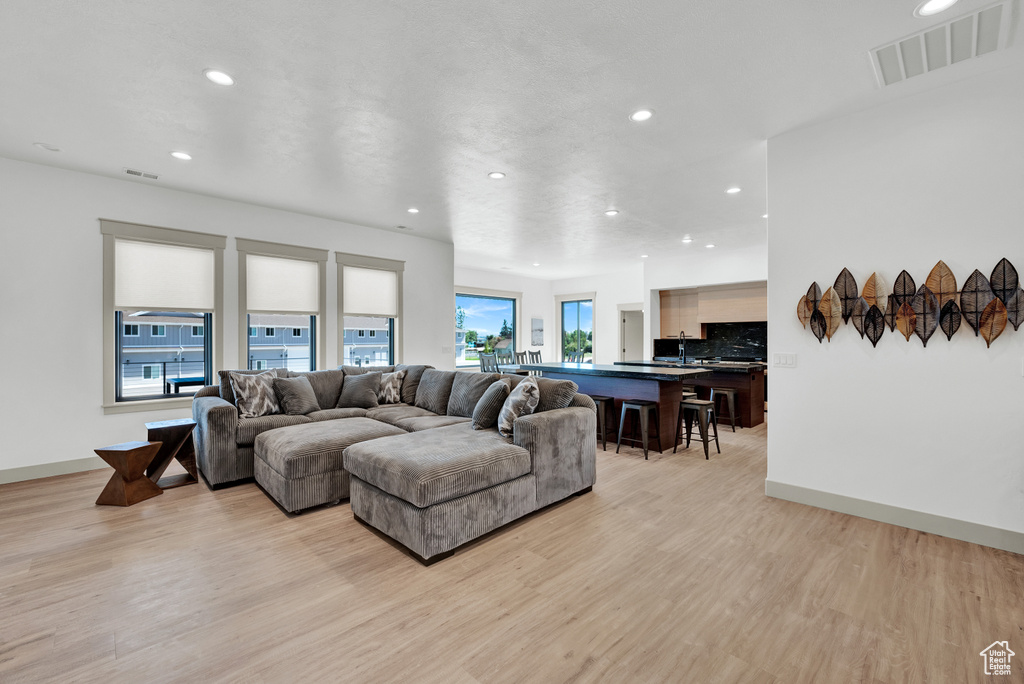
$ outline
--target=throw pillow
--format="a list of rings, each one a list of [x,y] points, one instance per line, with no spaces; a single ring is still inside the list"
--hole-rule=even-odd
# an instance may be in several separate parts
[[[446,409],[446,414],[450,416],[471,417],[480,398],[491,384],[498,379],[498,375],[491,373],[457,372],[453,381],[450,397]]]
[[[446,414],[452,386],[456,375],[456,371],[444,371],[432,369],[428,369],[423,372],[415,399],[415,406],[428,410],[439,415]]]
[[[501,435],[510,439],[513,435],[513,423],[519,417],[533,413],[539,401],[540,392],[535,378],[531,376],[522,380],[511,392],[501,408],[498,419],[498,428]]]
[[[381,376],[377,397],[379,404],[394,404],[401,403],[402,397],[402,387],[403,381],[406,376],[407,371],[402,370],[390,373],[383,373]]]
[[[485,391],[477,403],[472,415],[472,429],[477,430],[488,429],[496,425],[499,414],[510,391],[510,383],[506,380],[496,380]]]
[[[415,403],[416,394],[423,371],[434,368],[428,365],[416,365],[396,364],[395,371],[406,370],[407,374],[403,380],[401,393],[402,397],[402,402],[411,405]]]
[[[273,386],[273,381],[277,376],[277,372],[273,370],[257,374],[247,374],[240,372],[230,372],[229,376],[231,387],[236,399],[236,404],[240,418],[250,418],[280,413],[280,409]]]
[[[338,402],[337,408],[362,408],[367,409],[378,406],[377,394],[380,386],[381,372],[368,372],[360,375],[346,375]]]
[[[272,384],[279,403],[284,413],[290,415],[302,415],[321,410],[311,383],[305,375],[294,378],[274,378]]]
[[[568,407],[573,397],[577,394],[578,386],[575,382],[568,380],[559,380],[541,377],[537,379],[540,397],[536,412],[540,412]]]
[[[279,377],[286,377],[286,371],[283,369],[265,369],[263,370],[222,370],[218,371],[220,383],[220,397],[233,405],[237,405],[237,401],[231,385],[230,376],[233,372],[242,375],[254,375],[269,372],[274,372]]]
[[[336,406],[339,398],[344,378],[344,371],[328,369],[324,370],[297,372],[288,372],[287,378],[305,377],[309,381],[317,400],[318,406],[330,408]]]

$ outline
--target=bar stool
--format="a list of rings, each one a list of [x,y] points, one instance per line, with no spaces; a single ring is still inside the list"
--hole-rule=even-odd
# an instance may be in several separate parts
[[[631,438],[625,438],[625,441],[633,443],[642,443],[644,451],[645,460],[648,460],[648,429],[650,414],[653,409],[655,425],[658,426],[658,434],[654,436],[658,442],[658,452],[662,451],[662,445],[660,437],[660,428],[657,402],[652,400],[627,399],[622,402],[616,453],[618,453],[623,439],[624,422],[628,411],[636,411],[639,417],[641,435],[641,439]]]
[[[612,414],[612,423],[614,426],[614,398],[602,395],[588,395],[595,403],[597,407],[598,419],[598,423],[602,444],[602,449],[606,452],[606,436],[607,432],[606,421],[606,416],[609,408],[611,408]]]
[[[676,435],[674,440],[673,453],[675,453],[681,437],[680,431],[684,413],[686,420],[686,448],[689,448],[692,428],[692,420],[695,416],[697,421],[704,448],[705,457],[709,460],[709,426],[713,429],[717,453],[721,453],[718,437],[717,424],[713,400],[704,400],[692,398],[682,400],[679,407],[680,413],[677,423]]]
[[[719,403],[718,398],[723,397],[726,399],[730,422],[733,432],[735,432],[736,423],[735,410],[737,395],[737,390],[728,388],[712,387],[712,394],[710,398],[715,402],[716,414]]]

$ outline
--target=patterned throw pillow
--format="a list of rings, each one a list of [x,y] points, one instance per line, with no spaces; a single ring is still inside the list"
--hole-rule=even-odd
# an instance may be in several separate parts
[[[320,409],[313,387],[308,378],[304,376],[293,378],[275,378],[272,383],[279,403],[285,414],[292,415],[304,415]]]
[[[277,372],[273,370],[259,374],[251,375],[232,372],[229,375],[232,390],[235,395],[240,418],[250,418],[280,413],[280,409],[273,386],[273,381],[277,376]]]
[[[477,430],[487,429],[495,426],[499,414],[510,391],[510,384],[508,380],[503,379],[495,381],[486,389],[474,408],[472,415],[472,429]]]
[[[521,381],[512,391],[504,403],[499,414],[498,421],[499,434],[510,439],[513,435],[513,423],[519,417],[533,413],[539,401],[540,391],[535,378],[531,376]]]
[[[406,369],[394,372],[382,374],[378,391],[377,396],[379,404],[394,404],[401,403],[402,399],[402,384],[407,373]]]

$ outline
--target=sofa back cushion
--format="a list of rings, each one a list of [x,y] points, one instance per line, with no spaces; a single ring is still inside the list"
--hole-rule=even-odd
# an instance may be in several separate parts
[[[441,415],[446,415],[452,387],[456,373],[455,371],[444,371],[433,369],[427,369],[422,374],[415,398],[415,406],[426,409]]]
[[[406,370],[406,375],[402,381],[401,398],[402,403],[413,405],[415,401],[416,394],[423,371],[434,367],[427,365],[416,365],[398,364],[394,366],[395,371]]]
[[[277,377],[287,377],[287,369],[272,369],[268,370],[221,370],[217,372],[220,380],[220,397],[233,405],[237,405],[237,401],[230,382],[230,374],[233,373],[247,375],[254,375],[266,372],[275,372]]]
[[[344,371],[346,375],[361,375],[370,372],[382,372],[380,373],[392,372],[395,370],[395,366],[365,366],[343,365],[337,369]]]
[[[357,375],[346,375],[337,404],[337,408],[361,408],[368,409],[378,406],[377,394],[379,390],[382,372],[368,372]]]
[[[305,415],[321,409],[309,379],[303,376],[292,378],[274,378],[272,385],[283,413],[290,415]]]
[[[510,392],[510,383],[505,379],[499,379],[489,385],[477,403],[472,415],[472,429],[477,430],[489,429],[496,425],[500,411]]]
[[[456,372],[452,385],[450,396],[446,409],[446,414],[450,416],[471,417],[478,402],[489,386],[498,378],[498,374],[469,372]]]
[[[578,386],[575,382],[569,380],[538,377],[536,378],[540,394],[539,402],[534,412],[540,412],[568,407],[573,398],[577,394]]]
[[[236,399],[236,405],[240,418],[251,418],[281,413],[272,381],[277,378],[277,370],[273,370],[255,374],[235,372],[228,373],[232,391]]]
[[[328,369],[324,370],[301,372],[289,371],[288,378],[304,377],[308,380],[316,397],[318,405],[322,408],[331,408],[336,406],[339,398],[345,373],[341,370]]]
[[[510,439],[513,435],[513,424],[518,417],[530,414],[534,412],[538,404],[540,396],[539,388],[535,377],[530,376],[523,379],[511,392],[502,406],[498,419],[498,430],[501,435]]]

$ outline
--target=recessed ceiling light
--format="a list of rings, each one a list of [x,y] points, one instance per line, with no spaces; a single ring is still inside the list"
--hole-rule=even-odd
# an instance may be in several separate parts
[[[693,239],[688,235],[681,239],[683,243],[687,244],[692,243]]]
[[[225,72],[213,69],[208,69],[203,72],[207,79],[216,84],[220,85],[229,86],[234,84],[234,79]]]
[[[540,265],[540,263],[536,263],[536,262],[532,264],[535,267],[539,267]]]
[[[411,214],[415,214],[419,213],[419,209],[414,207],[411,207],[406,211]]]
[[[653,115],[653,111],[648,109],[642,109],[634,112],[629,116],[630,120],[637,122],[643,122],[649,120]]]
[[[959,0],[925,0],[919,4],[914,11],[914,15],[918,17],[928,17],[942,12],[953,6]]]
[[[741,192],[741,188],[737,187],[734,186],[727,189],[726,192],[728,194],[736,194],[740,192]]]
[[[649,258],[649,255],[647,254],[644,254],[640,255],[640,258]]]
[[[608,216],[615,216],[619,214],[619,211],[615,209],[609,209],[604,212]]]
[[[396,229],[404,231],[410,231],[413,229],[403,225],[398,225],[397,224]]]
[[[708,244],[707,243],[706,248],[710,249],[715,248],[715,245],[713,244]]]
[[[32,144],[39,148],[49,152],[62,152],[61,148],[51,145],[47,143],[40,142],[36,142]]]
[[[174,151],[170,153],[172,157],[184,161],[188,161],[192,160],[191,155],[185,152],[179,151]]]
[[[506,174],[502,172],[495,171],[488,173],[488,177],[492,179],[501,179],[505,178]]]
[[[768,214],[764,214],[762,217],[763,219],[767,219],[768,218]]]

